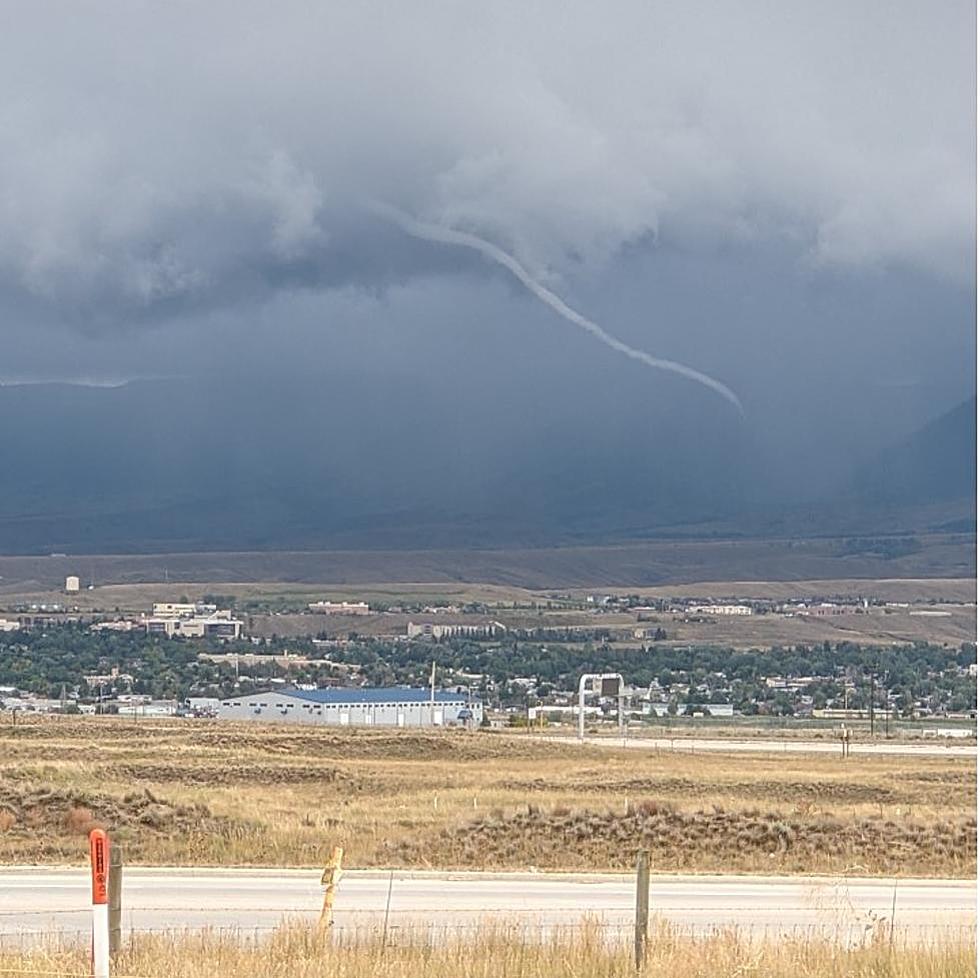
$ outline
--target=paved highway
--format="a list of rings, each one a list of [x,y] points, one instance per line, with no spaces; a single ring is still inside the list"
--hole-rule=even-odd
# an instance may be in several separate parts
[[[687,752],[828,753],[841,755],[841,741],[827,741],[784,739],[751,739],[743,740],[724,738],[665,738],[631,737],[624,739],[614,737],[586,736],[583,741],[573,737],[553,737],[541,735],[531,735],[539,740],[623,749]],[[851,742],[850,754],[902,755],[906,756],[977,757],[977,746],[960,744],[918,744],[887,742]]]
[[[865,879],[654,876],[651,887],[651,913],[689,933],[703,933],[719,927],[737,927],[756,934],[820,933],[846,940],[858,940],[874,925],[889,927],[894,907],[895,932],[901,940],[945,939],[975,925],[976,884],[972,881],[887,881]],[[388,934],[394,938],[404,928],[425,929],[438,938],[468,933],[486,919],[514,926],[526,933],[545,933],[556,926],[580,924],[589,917],[599,919],[610,935],[629,935],[635,898],[635,881],[629,875],[454,874],[347,872],[338,888],[335,907],[336,933],[382,927],[391,883]],[[249,934],[270,930],[286,919],[316,921],[322,900],[319,872],[300,870],[195,870],[127,868],[124,877],[123,929],[141,931],[210,928]],[[27,943],[49,936],[86,934],[89,927],[89,879],[87,870],[23,868],[0,870],[0,945]]]

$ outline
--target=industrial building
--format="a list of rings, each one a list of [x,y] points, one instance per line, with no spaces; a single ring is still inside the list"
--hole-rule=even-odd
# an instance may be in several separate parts
[[[456,725],[479,725],[483,718],[483,707],[480,701],[470,699],[467,693],[438,691],[433,695],[427,688],[337,688],[310,690],[290,689],[238,696],[221,701],[217,714],[222,719],[304,723],[344,726],[422,727]]]

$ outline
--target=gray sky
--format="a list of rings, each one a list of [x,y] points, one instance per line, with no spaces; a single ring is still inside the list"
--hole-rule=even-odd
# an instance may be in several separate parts
[[[690,440],[728,432],[761,464],[795,475],[801,438],[844,471],[869,444],[897,439],[975,391],[975,11],[970,2],[620,2],[379,3],[66,1],[0,5],[0,382],[60,379],[99,384],[143,377],[220,379],[231,399],[257,375],[269,383],[267,405],[285,427],[297,421],[290,391],[354,379],[397,428],[414,405],[386,402],[384,391],[437,380],[451,396],[468,397],[473,372],[493,377],[454,433],[539,454],[550,433],[570,424],[591,435],[614,424],[667,432],[681,416]],[[501,270],[474,253],[409,238],[364,206],[385,200],[420,220],[476,233],[511,253],[543,284],[630,345],[713,375],[735,390],[747,408],[746,421],[728,418],[709,391],[629,362],[555,317]],[[541,425],[527,425],[526,401]]]

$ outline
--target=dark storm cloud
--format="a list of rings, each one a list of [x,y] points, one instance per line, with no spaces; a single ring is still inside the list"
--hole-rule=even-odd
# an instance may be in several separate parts
[[[499,3],[475,9],[447,2],[408,6],[376,2],[348,5],[228,3],[121,4],[73,1],[8,6],[0,42],[0,279],[6,292],[30,297],[34,320],[72,321],[87,328],[180,316],[185,309],[231,304],[293,287],[381,286],[451,260],[445,252],[400,240],[359,209],[367,197],[387,199],[422,219],[477,229],[508,248],[552,287],[583,271],[598,274],[627,243],[654,239],[696,250],[726,244],[779,240],[806,261],[861,270],[898,263],[963,281],[971,279],[973,222],[972,7],[969,3],[625,3],[604,14],[591,4]]]
[[[967,2],[621,2],[390,3],[53,1],[0,7],[0,382],[74,381],[88,386],[1,388],[0,429],[18,463],[0,474],[0,518],[45,511],[131,512],[157,506],[159,540],[174,540],[175,504],[225,520],[229,539],[272,545],[283,538],[262,513],[285,507],[293,543],[327,528],[411,510],[432,521],[475,520],[488,540],[513,513],[534,512],[527,525],[578,529],[579,521],[646,527],[816,498],[840,483],[856,463],[974,393],[974,7]],[[364,207],[380,199],[425,223],[467,231],[507,251],[542,285],[629,346],[718,378],[746,405],[745,422],[703,387],[630,361],[535,302],[503,269],[466,249],[414,239]]]

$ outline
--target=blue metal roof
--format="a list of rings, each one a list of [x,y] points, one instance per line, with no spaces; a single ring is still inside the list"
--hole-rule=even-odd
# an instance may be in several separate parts
[[[323,704],[366,704],[399,703],[429,703],[431,695],[429,689],[420,688],[392,687],[390,688],[332,688],[312,690],[285,689],[276,691],[288,696]],[[434,700],[439,703],[464,701],[468,698],[466,692],[461,693],[437,691]]]

